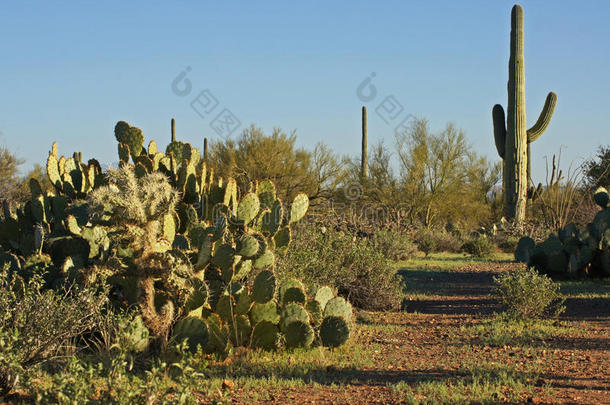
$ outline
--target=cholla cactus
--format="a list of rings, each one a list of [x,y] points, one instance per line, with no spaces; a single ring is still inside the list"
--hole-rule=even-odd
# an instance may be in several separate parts
[[[159,173],[154,173],[138,178],[132,168],[126,166],[116,170],[109,170],[107,176],[110,184],[95,190],[89,195],[90,209],[94,217],[109,220],[117,231],[123,235],[121,249],[130,252],[120,264],[129,268],[128,273],[137,279],[138,299],[144,322],[154,336],[161,337],[166,335],[173,321],[174,315],[174,305],[169,299],[158,312],[155,306],[155,278],[169,274],[176,264],[174,258],[166,253],[171,247],[170,241],[164,240],[161,226],[164,218],[173,213],[179,198],[178,194],[168,182],[166,177]]]
[[[107,216],[115,226],[121,228],[125,233],[125,239],[131,240],[130,245],[140,252],[140,256],[147,257],[158,250],[158,240],[162,222],[165,216],[174,212],[179,199],[178,193],[171,186],[164,175],[157,173],[152,173],[140,178],[136,177],[134,170],[128,167],[124,167],[117,170],[109,170],[107,176],[110,185],[99,188],[89,195],[91,213],[100,217]]]

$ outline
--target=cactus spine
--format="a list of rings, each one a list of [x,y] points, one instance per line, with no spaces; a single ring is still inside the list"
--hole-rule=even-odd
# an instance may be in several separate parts
[[[525,218],[528,185],[531,177],[530,144],[541,136],[549,125],[557,100],[557,95],[553,92],[549,92],[540,116],[532,128],[526,130],[525,83],[524,60],[523,10],[520,5],[516,5],[512,8],[508,90],[508,107],[506,124],[504,118],[504,108],[500,105],[494,105],[492,112],[495,142],[499,154],[503,161],[503,176],[504,214],[507,219],[512,220],[519,226]]]
[[[361,177],[364,179],[368,177],[368,144],[367,121],[367,113],[366,108],[364,105],[362,108],[362,137],[361,172]]]

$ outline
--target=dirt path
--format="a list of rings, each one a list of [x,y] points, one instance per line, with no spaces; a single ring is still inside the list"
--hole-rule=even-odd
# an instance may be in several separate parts
[[[355,346],[372,348],[372,366],[357,369],[328,367],[323,373],[310,373],[304,386],[271,390],[254,402],[258,403],[361,404],[382,404],[437,401],[464,402],[471,398],[482,398],[482,402],[610,404],[610,300],[580,298],[568,300],[566,313],[562,318],[569,332],[547,340],[500,346],[488,345],[481,337],[473,336],[472,330],[490,318],[500,307],[490,298],[494,275],[516,267],[515,263],[473,263],[448,271],[410,269],[403,273],[412,299],[405,301],[403,311],[391,313],[359,313],[360,324],[354,336]],[[232,403],[253,403],[251,392],[236,389],[232,397]],[[463,400],[452,394],[452,390],[465,392]]]
[[[575,336],[567,335],[540,342],[545,351],[552,354],[536,382],[537,387],[544,385],[546,389],[537,391],[538,401],[542,403],[610,403],[610,301],[606,298],[568,298],[566,302],[566,310],[559,319],[579,329],[583,332]],[[418,313],[417,317],[423,320],[432,317],[430,323],[422,322],[422,335],[434,334],[433,330],[439,326],[443,329],[457,329],[461,326],[480,322],[501,308],[490,296],[493,288],[493,277],[503,271],[512,269],[520,265],[499,263],[492,266],[485,264],[478,264],[462,267],[450,272],[408,272],[407,281],[422,286],[426,291],[430,285],[440,285],[438,294],[408,302],[405,306],[405,311]],[[500,350],[488,347],[483,347],[495,356],[502,358],[503,353],[515,349],[510,347]],[[467,336],[460,336],[474,346],[477,342]],[[527,399],[535,402],[536,396]],[[431,352],[439,352],[438,347]],[[518,357],[512,353],[508,357]],[[545,360],[535,359],[546,364]]]

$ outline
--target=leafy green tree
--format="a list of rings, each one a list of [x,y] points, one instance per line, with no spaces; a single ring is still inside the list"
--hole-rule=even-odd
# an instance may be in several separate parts
[[[430,130],[426,119],[416,119],[407,132],[396,135],[397,153],[400,162],[401,178],[405,197],[411,204],[409,215],[412,222],[420,221],[427,227],[448,222],[456,223],[459,218],[467,226],[474,226],[482,222],[487,222],[490,217],[489,207],[486,203],[486,195],[499,178],[499,166],[490,164],[486,159],[477,155],[466,141],[464,133],[449,123],[444,130],[434,135]]]
[[[247,190],[251,182],[271,179],[284,194],[279,197],[288,202],[292,199],[298,190],[307,193],[313,204],[319,199],[329,196],[340,180],[342,175],[342,168],[340,162],[331,150],[323,144],[318,144],[312,153],[306,149],[296,147],[296,133],[287,134],[278,128],[274,129],[271,135],[267,135],[259,128],[252,126],[243,132],[237,140],[216,141],[211,143],[208,161],[212,167],[216,168],[221,176],[235,178],[242,190]]]
[[[30,179],[36,179],[41,186],[43,191],[49,191],[53,189],[53,187],[46,174],[46,169],[41,166],[43,165],[36,163],[30,171],[23,179],[20,185],[19,189],[19,193],[21,196],[25,196],[29,195],[30,191],[29,184]]]
[[[401,195],[400,185],[391,164],[392,156],[391,152],[381,141],[373,146],[369,152],[369,163],[368,161],[369,172],[367,178],[363,179],[361,175],[360,158],[344,158],[344,165],[346,174],[337,195],[338,199],[353,203],[360,199],[362,203],[382,205],[390,207],[398,205],[401,201]]]
[[[585,163],[586,175],[586,179],[588,184],[593,187],[603,186],[607,188],[610,187],[610,146],[600,146],[597,153],[597,156]]]
[[[339,215],[342,220],[347,220],[352,225],[356,225],[360,231],[373,232],[376,228],[396,225],[401,226],[401,210],[410,204],[404,204],[401,187],[392,167],[391,158],[393,153],[382,142],[370,147],[368,161],[368,175],[365,179],[361,175],[361,163],[360,158],[343,157],[344,175],[334,195],[333,212]]]
[[[18,175],[19,167],[23,162],[23,160],[18,158],[13,154],[12,154],[8,148],[2,146],[0,149],[0,200],[4,201],[6,200],[11,201],[18,198],[19,187],[20,179]]]

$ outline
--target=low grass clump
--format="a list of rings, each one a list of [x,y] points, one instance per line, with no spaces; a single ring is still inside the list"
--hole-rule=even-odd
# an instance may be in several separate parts
[[[518,403],[525,402],[534,392],[537,374],[531,370],[524,372],[514,365],[501,364],[484,360],[466,359],[465,363],[456,371],[455,375],[428,381],[422,381],[412,384],[400,382],[392,386],[401,403],[414,404],[452,404],[463,403],[473,404]]]
[[[568,323],[549,319],[531,319],[519,320],[503,314],[499,314],[493,319],[485,320],[479,324],[471,326],[462,326],[460,330],[482,345],[497,347],[510,346],[537,346],[542,345],[548,340],[559,336],[572,335],[579,332]]]

